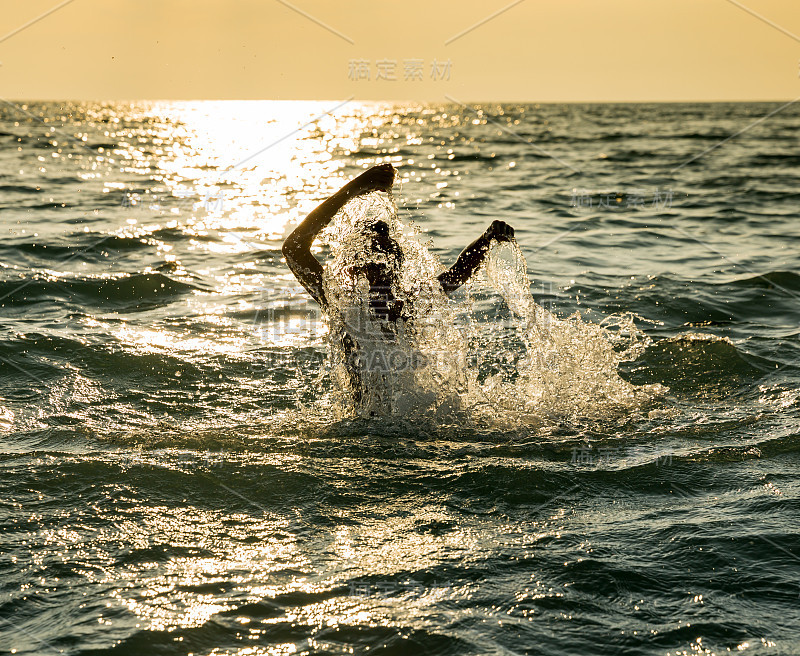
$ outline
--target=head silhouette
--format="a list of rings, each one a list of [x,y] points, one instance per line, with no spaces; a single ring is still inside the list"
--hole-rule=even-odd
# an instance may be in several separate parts
[[[384,220],[375,220],[362,227],[360,231],[360,236],[363,241],[364,251],[359,263],[346,269],[348,275],[354,278],[364,276],[369,284],[371,296],[384,297],[388,299],[393,297],[393,288],[398,286],[401,267],[404,259],[401,245],[390,235],[390,225]]]
[[[393,268],[397,270],[402,263],[403,259],[402,249],[396,240],[391,237],[389,225],[384,220],[378,220],[368,224],[366,231],[371,243],[372,252],[385,254],[388,260],[393,260],[394,264]]]

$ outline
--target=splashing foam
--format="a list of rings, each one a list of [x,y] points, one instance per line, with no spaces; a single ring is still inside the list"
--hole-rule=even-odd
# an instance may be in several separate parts
[[[470,315],[470,300],[457,302],[447,298],[435,277],[444,270],[436,258],[419,240],[417,232],[398,220],[394,198],[373,192],[350,200],[321,235],[331,245],[332,257],[325,268],[323,280],[327,301],[330,346],[329,365],[339,416],[393,416],[447,423],[513,426],[598,417],[634,409],[659,391],[656,386],[636,387],[623,380],[617,372],[618,363],[638,357],[649,340],[635,327],[632,316],[610,317],[602,326],[584,322],[578,314],[562,320],[536,303],[530,292],[525,258],[516,243],[493,244],[484,268],[489,284],[502,297],[514,315],[510,325],[489,325],[490,343],[478,336],[479,328],[461,318]],[[383,220],[402,251],[402,267],[390,290],[402,309],[402,319],[388,323],[377,319],[370,306],[370,285],[358,271],[370,262],[389,265],[387,255],[372,251],[368,226],[377,219]],[[515,352],[503,351],[502,345],[515,342],[521,345]],[[498,372],[498,365],[504,358],[514,366]],[[478,371],[496,370],[480,377]]]
[[[659,386],[633,386],[618,375],[618,363],[636,359],[649,344],[649,338],[635,326],[633,314],[615,315],[606,318],[602,325],[584,322],[579,313],[565,319],[560,319],[536,303],[529,290],[526,260],[516,242],[495,245],[491,250],[485,267],[487,276],[493,288],[500,294],[519,321],[514,328],[524,344],[526,356],[518,362],[518,375],[513,384],[496,376],[488,381],[496,404],[520,413],[573,419],[605,416],[635,408],[662,390]]]

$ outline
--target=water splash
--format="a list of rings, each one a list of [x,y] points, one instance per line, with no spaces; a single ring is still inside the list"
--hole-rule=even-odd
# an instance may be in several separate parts
[[[664,390],[658,386],[634,386],[620,377],[617,366],[622,362],[632,360],[641,355],[651,340],[635,326],[633,314],[610,316],[600,325],[587,322],[577,313],[563,320],[535,302],[530,292],[526,259],[515,241],[493,246],[484,269],[491,286],[500,294],[519,321],[513,328],[524,344],[526,356],[519,361],[516,380],[488,380],[495,402],[507,411],[575,419],[597,417],[632,409]]]
[[[466,364],[466,343],[456,326],[455,313],[436,278],[441,269],[439,262],[416,237],[416,232],[399,221],[393,199],[383,194],[372,193],[350,200],[336,216],[324,235],[331,245],[333,256],[324,269],[323,282],[328,305],[327,318],[330,328],[330,371],[342,405],[353,405],[360,416],[416,414],[441,420],[462,410],[470,388],[470,371]],[[375,300],[364,270],[370,265],[395,266],[388,254],[375,252],[371,246],[369,224],[379,219],[389,225],[389,236],[401,247],[402,263],[389,283],[390,294],[400,319],[393,322],[380,321],[371,305]]]
[[[477,338],[478,326],[458,319],[471,314],[470,298],[458,302],[446,297],[436,277],[445,270],[421,240],[417,231],[399,221],[393,197],[373,192],[348,201],[325,231],[322,238],[330,244],[331,254],[323,275],[330,343],[329,370],[341,415],[396,416],[451,422],[515,426],[602,416],[635,408],[658,392],[657,386],[637,387],[620,378],[617,368],[620,362],[636,358],[649,342],[630,316],[610,317],[602,326],[586,322],[577,314],[562,320],[535,302],[529,290],[526,261],[516,242],[493,245],[484,267],[487,282],[503,298],[515,317],[510,325],[488,325],[491,344]],[[375,294],[364,272],[368,266],[396,267],[391,255],[372,249],[370,225],[377,220],[384,221],[402,254],[399,267],[387,287],[397,321],[387,322],[376,317]],[[480,376],[487,359],[497,359],[504,350],[512,368]],[[510,355],[504,344],[519,344]]]

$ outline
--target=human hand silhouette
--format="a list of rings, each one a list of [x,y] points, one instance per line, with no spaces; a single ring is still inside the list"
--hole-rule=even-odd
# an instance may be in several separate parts
[[[491,240],[493,239],[499,242],[508,242],[514,240],[515,237],[514,228],[505,222],[498,220],[494,220],[484,234],[487,239]]]
[[[358,177],[354,179],[352,184],[358,193],[366,193],[375,190],[388,192],[392,187],[395,175],[395,169],[391,164],[387,163],[372,167]]]

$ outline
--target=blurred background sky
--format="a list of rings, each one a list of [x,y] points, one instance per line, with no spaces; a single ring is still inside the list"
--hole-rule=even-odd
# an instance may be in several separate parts
[[[790,100],[800,95],[800,2],[793,0],[546,0],[432,2],[425,0],[397,2],[305,0],[90,0],[5,0],[0,20],[0,96],[9,99],[329,99],[445,101],[447,96],[463,101],[613,101]]]

